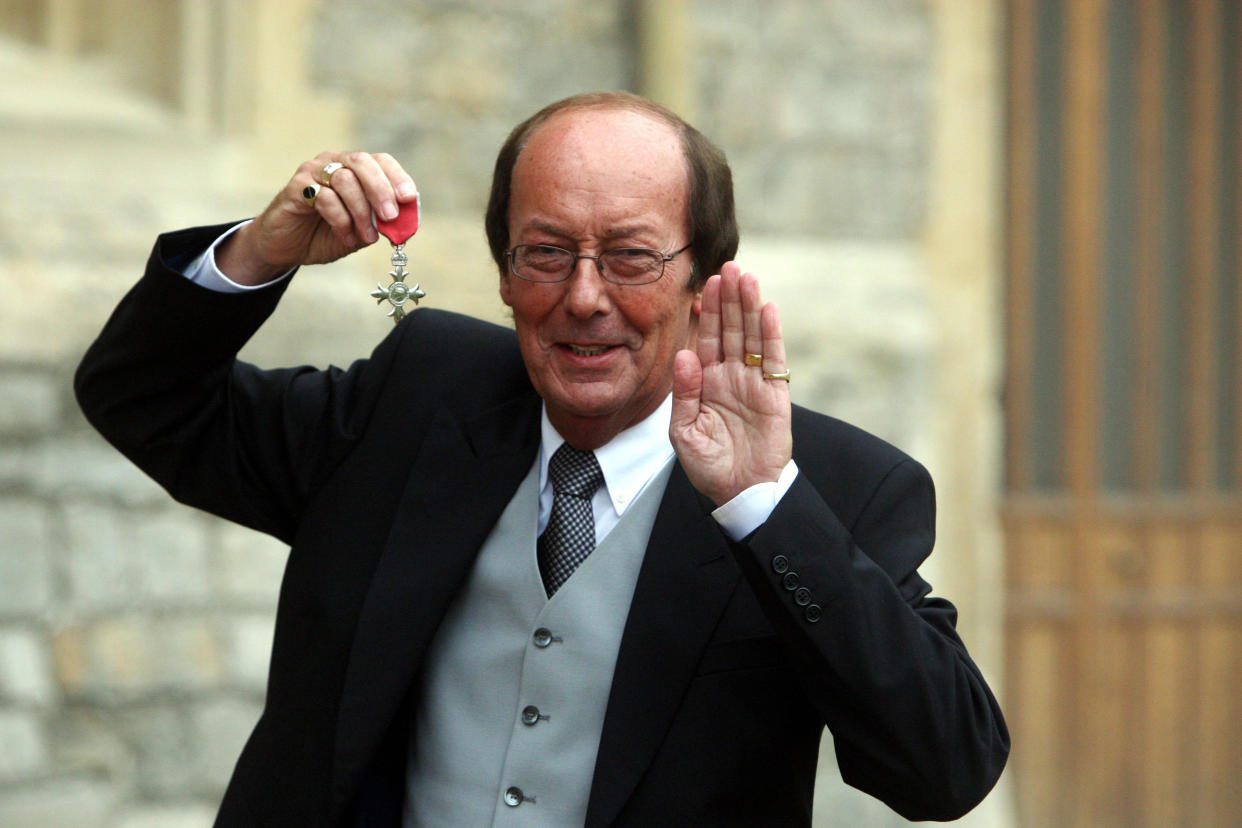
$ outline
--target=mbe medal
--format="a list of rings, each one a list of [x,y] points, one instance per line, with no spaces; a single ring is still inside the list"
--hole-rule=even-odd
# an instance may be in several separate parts
[[[376,220],[377,231],[391,242],[394,249],[391,259],[392,269],[388,274],[393,280],[387,287],[377,284],[377,288],[369,294],[380,303],[386,300],[392,306],[387,315],[396,323],[407,313],[404,307],[411,299],[416,306],[425,295],[418,284],[409,287],[404,280],[409,274],[405,267],[409,260],[404,250],[404,244],[418,231],[420,218],[421,194],[412,202],[398,205],[398,216],[390,221]]]

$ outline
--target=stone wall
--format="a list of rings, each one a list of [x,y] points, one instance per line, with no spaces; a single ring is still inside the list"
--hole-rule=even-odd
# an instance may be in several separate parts
[[[260,180],[238,181],[231,173],[247,151],[245,136],[229,140],[182,130],[175,116],[113,84],[95,64],[67,75],[26,48],[0,40],[0,66],[12,80],[0,90],[0,142],[30,158],[0,192],[0,567],[0,826],[207,826],[231,766],[262,704],[274,603],[286,550],[274,541],[176,505],[89,430],[71,400],[72,367],[110,308],[136,276],[155,231],[254,213],[300,159]],[[927,218],[933,30],[927,1],[702,0],[690,4],[684,41],[692,51],[694,121],[724,148],[734,165],[743,231],[742,261],[760,273],[784,311],[797,399],[871,429],[921,456],[930,443],[934,328],[920,243]],[[433,304],[504,321],[479,222],[495,150],[511,126],[549,100],[587,89],[631,87],[638,74],[634,2],[368,0],[320,4],[311,21],[311,84],[351,103],[357,146],[390,151],[412,170],[425,196],[425,227],[411,249],[411,266]],[[263,363],[342,363],[365,353],[389,324],[365,295],[388,266],[378,248],[331,267],[303,271],[274,320],[245,352]],[[885,825],[901,822],[875,803],[844,788],[831,772],[823,774],[817,806],[824,824]],[[313,116],[288,131],[313,140]]]

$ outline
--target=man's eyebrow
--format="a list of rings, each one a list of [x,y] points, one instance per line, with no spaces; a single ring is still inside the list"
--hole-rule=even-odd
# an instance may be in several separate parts
[[[651,232],[651,228],[646,225],[633,225],[614,228],[611,228],[603,233],[603,238],[610,239],[624,238]]]
[[[652,232],[650,225],[637,224],[610,228],[602,232],[601,238],[607,240],[630,237]],[[573,240],[574,236],[560,227],[539,219],[534,219],[527,224],[527,228],[566,240]]]

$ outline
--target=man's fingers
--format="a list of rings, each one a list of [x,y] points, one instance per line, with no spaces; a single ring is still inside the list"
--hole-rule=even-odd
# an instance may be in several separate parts
[[[403,203],[411,201],[417,196],[418,192],[416,183],[398,162],[389,153],[378,153],[373,156],[389,180],[398,201]],[[383,214],[377,211],[381,218],[386,218]]]
[[[720,338],[720,288],[721,276],[713,275],[707,280],[702,291],[701,298],[696,350],[699,361],[704,365],[714,364],[721,361]]]
[[[740,291],[740,269],[734,262],[728,262],[721,271],[721,348],[723,361],[741,361],[744,347],[744,323],[741,306]]]
[[[334,189],[323,187],[315,201],[314,208],[321,218],[331,229],[334,235],[342,245],[352,250],[359,246],[359,241],[355,229],[354,218],[342,201],[339,194]]]
[[[780,373],[787,369],[785,349],[781,329],[779,311],[775,303],[770,302],[763,306],[760,315],[764,358],[763,371],[769,373]]]
[[[744,336],[744,350],[746,354],[757,354],[764,355],[761,322],[761,300],[758,280],[752,273],[746,273],[740,278],[741,311],[743,320]]]
[[[409,193],[404,200],[411,200],[417,193],[415,184],[391,155],[360,152],[346,152],[335,156],[320,167],[319,180],[334,191],[351,217],[354,235],[369,244],[379,237],[374,227],[373,215],[382,220],[391,220],[397,216],[399,192]],[[323,174],[323,168],[334,161],[342,165],[328,177]],[[320,155],[315,161],[321,161],[326,156]]]
[[[342,159],[346,169],[352,173],[362,195],[362,208],[366,215],[366,220],[369,224],[372,210],[380,219],[389,220],[397,216],[397,201],[396,190],[385,166],[376,155],[364,152],[348,152]],[[389,155],[390,166],[395,165],[399,168]]]
[[[329,184],[324,187],[333,191],[338,197],[340,202],[349,214],[355,235],[367,242],[373,241],[378,237],[372,223],[371,217],[372,205],[357,174],[350,167],[342,167],[331,175]]]

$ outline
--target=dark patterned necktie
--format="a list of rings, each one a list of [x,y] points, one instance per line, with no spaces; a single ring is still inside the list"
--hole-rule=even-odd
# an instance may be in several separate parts
[[[547,526],[537,545],[539,567],[548,597],[552,596],[590,554],[595,546],[594,520],[591,501],[595,492],[603,482],[603,475],[593,452],[576,449],[564,442],[554,454],[549,463],[549,475],[554,491],[554,501]]]

